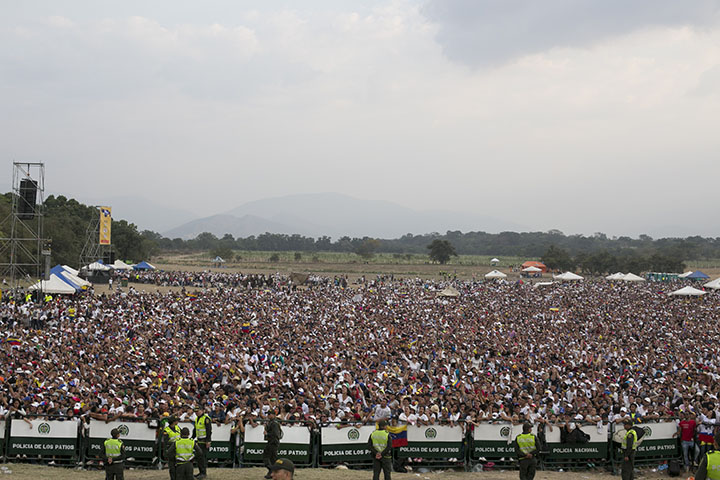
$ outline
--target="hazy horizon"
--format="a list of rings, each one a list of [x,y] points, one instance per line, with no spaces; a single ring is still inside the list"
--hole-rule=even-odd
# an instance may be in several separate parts
[[[12,161],[46,163],[46,195],[60,194],[89,203],[112,203],[112,199],[135,199],[138,207],[125,206],[127,220],[154,224],[217,214],[257,200],[307,193],[338,192],[360,199],[381,200],[423,212],[442,210],[496,218],[535,231],[560,230],[568,234],[602,232],[610,236],[720,236],[720,217],[714,198],[720,171],[718,135],[713,132],[720,106],[720,0],[662,0],[565,2],[437,0],[264,2],[213,0],[207,2],[131,0],[115,5],[87,0],[8,2],[0,19],[0,139],[6,161],[0,167],[0,191],[11,190]]]

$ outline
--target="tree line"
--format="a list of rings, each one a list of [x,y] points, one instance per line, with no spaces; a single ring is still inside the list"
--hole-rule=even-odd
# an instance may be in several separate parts
[[[327,236],[315,238],[296,234],[281,234],[269,233],[237,239],[229,234],[219,237],[205,231],[193,239],[168,238],[149,230],[141,231],[132,223],[125,220],[112,220],[112,242],[116,258],[137,261],[149,258],[160,251],[173,252],[208,252],[230,257],[236,250],[281,252],[292,251],[305,253],[322,252],[336,252],[353,253],[363,258],[369,258],[378,253],[428,255],[436,251],[431,246],[436,240],[443,242],[444,260],[455,254],[463,255],[512,256],[543,260],[550,268],[562,270],[577,270],[599,274],[618,271],[681,271],[684,262],[720,258],[720,238],[691,237],[654,239],[647,235],[632,238],[627,236],[609,237],[601,232],[590,235],[566,235],[557,229],[544,232],[504,232],[498,233],[449,231],[445,233],[407,234],[395,239],[344,236],[334,240]],[[99,214],[96,209],[60,195],[56,197],[51,195],[44,202],[45,236],[52,239],[53,263],[75,264],[86,239],[88,223]],[[10,213],[11,194],[0,195],[0,221]],[[0,227],[0,236],[7,237],[6,227],[4,223]]]

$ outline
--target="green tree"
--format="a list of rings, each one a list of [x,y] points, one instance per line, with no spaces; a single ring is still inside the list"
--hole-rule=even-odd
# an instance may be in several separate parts
[[[457,256],[454,246],[449,241],[445,240],[435,239],[426,248],[430,251],[429,255],[432,260],[442,264],[444,264],[448,262],[452,256]]]
[[[553,270],[557,269],[562,270],[573,270],[575,265],[568,252],[561,248],[551,245],[546,251],[544,255],[541,257],[541,261],[548,267]]]
[[[380,245],[379,240],[365,237],[362,241],[355,249],[354,252],[366,260],[372,258],[375,254]]]

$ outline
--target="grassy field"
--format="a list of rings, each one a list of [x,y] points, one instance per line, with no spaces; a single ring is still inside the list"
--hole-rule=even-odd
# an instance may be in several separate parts
[[[453,258],[450,263],[443,265],[431,263],[426,255],[377,254],[373,258],[366,260],[353,253],[322,252],[316,253],[301,253],[297,260],[294,252],[278,252],[236,251],[241,259],[224,263],[220,268],[213,264],[208,254],[160,254],[151,262],[158,268],[168,270],[201,271],[206,270],[251,273],[279,273],[302,272],[331,276],[336,275],[348,275],[352,280],[361,276],[372,279],[377,275],[393,275],[401,277],[440,278],[447,275],[456,276],[461,279],[482,278],[484,274],[493,269],[497,269],[509,275],[508,280],[516,280],[520,278],[519,273],[509,271],[509,265],[519,265],[528,260],[537,260],[530,258],[507,256],[496,256],[500,261],[497,266],[491,265],[492,256],[483,256],[463,255]],[[720,276],[720,258],[690,263],[686,266],[688,270],[702,270],[713,279]],[[269,261],[273,255],[277,255],[277,261]]]
[[[104,473],[98,470],[92,471],[68,469],[57,467],[43,467],[20,464],[6,464],[2,466],[13,473],[5,475],[0,474],[3,478],[24,479],[85,480],[96,480],[104,478]],[[518,471],[501,471],[472,473],[468,472],[439,471],[428,473],[393,473],[392,478],[396,480],[507,480],[514,480],[518,478]],[[298,469],[295,474],[296,480],[334,480],[340,478],[344,480],[367,480],[373,477],[369,470],[307,469]],[[267,470],[259,468],[247,468],[245,469],[208,469],[208,480],[261,480]],[[535,478],[539,480],[588,479],[606,480],[617,478],[607,473],[591,472],[559,472],[539,471]],[[169,475],[167,470],[125,470],[125,480],[167,480]],[[658,478],[667,476],[660,473],[648,471],[643,474],[643,478]]]

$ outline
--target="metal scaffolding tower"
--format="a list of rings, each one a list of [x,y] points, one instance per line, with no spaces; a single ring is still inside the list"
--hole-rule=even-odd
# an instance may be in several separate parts
[[[10,213],[0,221],[0,276],[13,288],[26,286],[40,278],[44,268],[46,274],[49,267],[50,253],[50,241],[43,238],[44,218],[44,188],[45,172],[44,163],[14,162]]]

